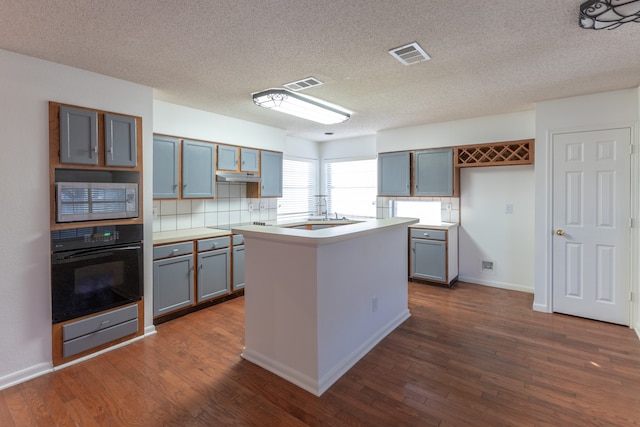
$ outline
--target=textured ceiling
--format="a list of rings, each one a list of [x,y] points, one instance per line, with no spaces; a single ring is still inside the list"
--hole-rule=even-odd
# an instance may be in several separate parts
[[[640,24],[628,23],[615,30],[585,30],[578,27],[578,7],[582,0],[504,0],[482,1],[458,0],[437,1],[421,0],[314,0],[213,1],[143,0],[79,1],[0,0],[0,48],[131,81],[154,88],[157,99],[285,129],[289,135],[320,141],[373,134],[386,129],[534,109],[536,101],[640,86]],[[326,84],[302,92],[343,106],[355,112],[350,120],[338,125],[322,125],[259,108],[252,103],[250,93],[312,76]],[[387,53],[389,49],[417,41],[433,59],[406,67]]]

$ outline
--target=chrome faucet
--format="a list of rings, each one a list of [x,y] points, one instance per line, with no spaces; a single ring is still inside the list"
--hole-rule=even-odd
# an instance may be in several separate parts
[[[328,220],[328,208],[327,201],[325,197],[323,197],[322,196],[321,201],[324,201],[325,209],[323,212],[321,209],[321,215],[324,215],[324,219],[327,220]],[[320,203],[320,207],[322,210],[322,203]]]

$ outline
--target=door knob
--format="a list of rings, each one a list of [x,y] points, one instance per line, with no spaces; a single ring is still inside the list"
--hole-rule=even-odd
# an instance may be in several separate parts
[[[555,234],[559,236],[563,236],[565,234],[564,230],[560,229],[559,229],[555,231]]]

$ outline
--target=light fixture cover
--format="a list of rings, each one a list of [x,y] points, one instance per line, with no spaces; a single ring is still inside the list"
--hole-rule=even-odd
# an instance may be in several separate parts
[[[580,27],[587,29],[614,29],[627,22],[640,22],[640,0],[591,0],[581,3],[579,23]]]
[[[349,119],[352,112],[341,107],[316,98],[311,97],[292,92],[284,89],[269,89],[264,91],[251,94],[253,101],[256,105],[302,118],[324,124],[335,124],[343,122]]]

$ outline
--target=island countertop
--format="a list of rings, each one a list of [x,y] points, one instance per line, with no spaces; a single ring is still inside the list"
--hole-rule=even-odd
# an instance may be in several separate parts
[[[338,221],[327,221],[326,224],[335,224],[335,226],[316,230],[305,230],[272,225],[255,225],[235,227],[232,230],[234,234],[242,234],[246,237],[252,236],[266,238],[270,240],[283,241],[302,244],[317,245],[329,244],[353,238],[355,236],[361,236],[376,233],[385,229],[400,227],[406,227],[418,222],[418,218],[407,218],[395,217],[397,218],[379,219],[365,221],[343,225]]]

